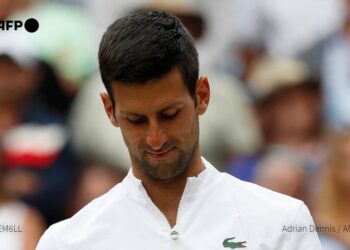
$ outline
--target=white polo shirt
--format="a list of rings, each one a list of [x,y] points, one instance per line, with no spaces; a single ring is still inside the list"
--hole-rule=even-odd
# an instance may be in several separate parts
[[[303,202],[295,199],[240,180],[227,174],[218,172],[209,162],[202,158],[206,169],[196,177],[189,177],[179,206],[176,225],[171,228],[166,218],[153,203],[147,194],[140,180],[136,179],[130,170],[126,178],[107,193],[91,202],[71,218],[53,225],[44,233],[36,250],[141,250],[164,250],[168,249],[189,250],[249,249],[254,250],[317,250],[322,249],[317,234],[314,229],[312,217]]]

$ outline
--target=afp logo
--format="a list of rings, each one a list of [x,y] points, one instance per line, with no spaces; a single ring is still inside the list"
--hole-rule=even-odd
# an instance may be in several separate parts
[[[20,29],[24,26],[25,30],[31,33],[36,32],[39,28],[39,23],[36,19],[32,18],[28,18],[24,23],[22,21],[18,20],[0,20],[0,30],[7,31],[11,30],[15,30],[16,31]]]

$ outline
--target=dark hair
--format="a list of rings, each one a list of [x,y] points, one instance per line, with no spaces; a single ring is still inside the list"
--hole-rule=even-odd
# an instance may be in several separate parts
[[[181,73],[185,84],[191,96],[194,97],[196,83],[199,72],[198,54],[192,37],[186,29],[177,18],[166,13],[162,12],[147,10],[142,10],[119,19],[109,26],[102,38],[99,49],[99,64],[102,80],[114,105],[114,101],[111,84],[114,80],[124,84],[137,83],[143,83],[151,79],[158,78],[169,72],[173,67],[177,66]]]

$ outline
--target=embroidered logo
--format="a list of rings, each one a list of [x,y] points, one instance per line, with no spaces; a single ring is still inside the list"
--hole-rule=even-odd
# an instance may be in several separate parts
[[[233,238],[228,238],[223,241],[223,246],[226,248],[236,249],[237,248],[246,248],[246,246],[244,245],[246,242],[247,241],[237,242],[231,242],[229,241],[235,239],[235,237],[231,237]]]

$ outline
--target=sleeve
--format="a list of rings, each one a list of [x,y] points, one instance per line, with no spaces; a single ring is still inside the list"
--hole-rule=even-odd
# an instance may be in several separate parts
[[[303,203],[300,207],[294,220],[292,224],[297,226],[301,228],[306,228],[300,232],[294,232],[291,236],[290,241],[288,245],[288,250],[306,250],[304,249],[313,250],[322,250],[321,244],[316,231],[315,228],[314,222],[310,213],[306,205]]]
[[[37,244],[36,250],[57,250],[57,248],[55,246],[54,241],[51,234],[52,234],[51,229],[50,231],[50,227],[42,236],[39,241],[38,246]]]

